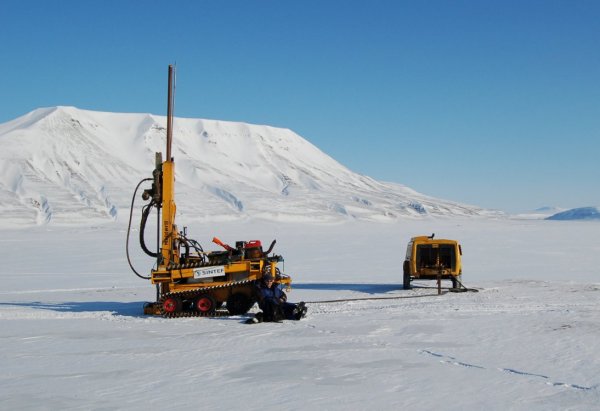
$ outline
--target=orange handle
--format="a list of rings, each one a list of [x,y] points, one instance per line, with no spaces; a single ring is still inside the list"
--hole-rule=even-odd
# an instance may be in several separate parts
[[[228,245],[222,242],[219,238],[215,237],[213,237],[212,242],[224,248],[228,251],[234,251],[235,249]]]

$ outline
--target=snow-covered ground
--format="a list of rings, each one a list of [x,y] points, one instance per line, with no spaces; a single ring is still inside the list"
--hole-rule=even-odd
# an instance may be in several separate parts
[[[275,251],[285,256],[285,271],[295,279],[289,299],[309,301],[308,317],[295,323],[243,325],[245,317],[166,319],[142,315],[142,303],[154,299],[154,287],[130,273],[124,253],[125,231],[122,221],[88,228],[44,226],[23,230],[2,229],[0,281],[0,408],[8,410],[171,409],[402,410],[600,410],[600,237],[600,223],[497,219],[424,218],[383,223],[352,221],[335,224],[289,224],[257,220],[189,225],[189,233],[209,250],[213,235],[227,242],[255,239],[278,241]],[[437,294],[432,282],[417,282],[413,290],[402,290],[402,262],[410,236],[434,233],[439,237],[460,239],[464,247],[464,283],[480,292]],[[136,243],[132,241],[136,267],[147,273],[152,262],[141,257]],[[338,303],[317,302],[348,297],[394,297],[398,298]]]

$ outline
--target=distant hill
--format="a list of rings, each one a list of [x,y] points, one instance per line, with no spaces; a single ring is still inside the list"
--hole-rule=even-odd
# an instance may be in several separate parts
[[[176,164],[176,194],[178,215],[186,215],[186,221],[249,218],[256,218],[281,221],[333,221],[347,219],[372,220],[389,220],[430,216],[485,216],[499,214],[482,208],[434,198],[417,192],[401,184],[381,182],[353,172],[289,129],[214,120],[176,118],[174,122],[173,156]],[[72,107],[52,107],[39,109],[9,122],[0,124],[0,141],[2,145],[0,156],[0,226],[21,226],[31,224],[89,224],[94,221],[127,218],[134,187],[143,178],[151,177],[155,152],[165,152],[166,117],[147,114],[123,114],[82,110]]]
[[[534,212],[540,213],[553,214],[564,211],[564,209],[558,207],[550,206],[544,206],[534,210]]]
[[[580,208],[576,208],[557,213],[545,219],[549,220],[600,220],[600,209],[597,207],[582,207]]]
[[[533,210],[517,213],[510,216],[513,218],[519,219],[534,220],[542,220],[548,217],[564,210],[565,209],[557,207],[549,206],[545,206]]]

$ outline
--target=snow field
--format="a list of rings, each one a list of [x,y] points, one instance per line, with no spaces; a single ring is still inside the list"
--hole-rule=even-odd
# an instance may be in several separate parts
[[[595,410],[600,402],[600,360],[597,354],[600,343],[600,288],[598,266],[593,264],[600,249],[596,223],[496,220],[429,219],[394,223],[292,224],[258,221],[190,225],[189,234],[211,250],[209,239],[216,235],[226,242],[242,239],[278,240],[275,251],[285,257],[285,271],[294,277],[290,301],[310,301],[307,319],[279,324],[243,325],[245,317],[170,319],[143,316],[142,303],[154,299],[154,287],[131,274],[124,258],[124,229],[117,223],[93,227],[39,227],[27,231],[3,230],[0,302],[0,401],[5,409],[260,409],[387,410],[391,409],[500,410]],[[448,293],[438,296],[433,282],[419,281],[413,290],[401,290],[401,272],[406,243],[411,236],[433,233],[439,237],[458,238],[464,246],[464,284],[481,290],[476,293]],[[394,299],[328,303],[316,302],[352,297],[399,297]],[[146,274],[152,263],[134,251],[136,267]]]

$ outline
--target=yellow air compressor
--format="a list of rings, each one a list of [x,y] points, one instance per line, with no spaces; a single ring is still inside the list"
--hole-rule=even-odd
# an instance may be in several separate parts
[[[403,283],[404,289],[410,289],[412,279],[427,279],[429,280],[446,279],[452,280],[452,289],[458,289],[461,285],[462,266],[461,262],[462,248],[458,241],[446,239],[435,239],[433,234],[430,236],[419,236],[411,238],[407,246],[406,256],[403,266]]]

